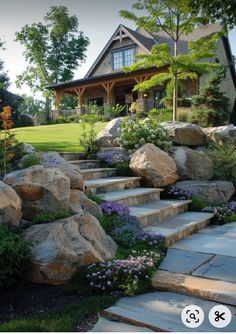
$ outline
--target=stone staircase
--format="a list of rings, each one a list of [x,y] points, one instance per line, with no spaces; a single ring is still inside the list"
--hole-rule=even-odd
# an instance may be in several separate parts
[[[188,249],[188,244],[184,246],[180,243],[188,241],[191,246],[192,238],[199,237],[209,223],[212,215],[208,213],[198,212],[188,212],[189,200],[160,200],[160,194],[163,189],[158,189],[141,187],[141,177],[117,177],[115,168],[99,168],[99,160],[79,160],[67,159],[73,164],[79,166],[80,172],[84,176],[86,191],[98,194],[106,200],[125,204],[129,206],[131,214],[138,218],[144,230],[162,233],[166,238],[166,244],[169,248],[167,256],[153,277],[152,285],[157,291],[133,297],[128,297],[120,299],[117,304],[104,311],[101,318],[92,331],[159,331],[176,331],[187,332],[196,330],[188,328],[181,322],[181,313],[185,306],[192,304],[202,307],[205,313],[205,319],[203,324],[196,331],[218,331],[210,323],[206,315],[212,307],[216,305],[214,302],[228,304],[233,316],[232,323],[225,328],[221,328],[220,331],[235,331],[236,327],[236,271],[235,272],[235,282],[231,282],[198,276],[194,273],[203,266],[208,264],[215,257],[215,253],[201,251],[201,243],[197,252]],[[235,267],[236,269],[236,256],[235,258]]]

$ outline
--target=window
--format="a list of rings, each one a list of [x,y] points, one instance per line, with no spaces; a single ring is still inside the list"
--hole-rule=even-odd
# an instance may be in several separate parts
[[[125,66],[129,66],[133,64],[135,61],[135,47],[131,47],[133,48],[129,48],[113,52],[112,55],[112,59],[113,69],[116,70],[120,69]]]

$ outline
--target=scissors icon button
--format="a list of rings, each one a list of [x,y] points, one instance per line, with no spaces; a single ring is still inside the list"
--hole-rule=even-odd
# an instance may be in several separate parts
[[[224,305],[216,305],[210,310],[209,315],[209,320],[212,325],[217,328],[222,328],[227,327],[230,323],[232,319],[232,315],[230,309]]]

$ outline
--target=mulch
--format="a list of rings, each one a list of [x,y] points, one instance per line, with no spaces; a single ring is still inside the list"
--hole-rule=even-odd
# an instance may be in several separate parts
[[[85,297],[73,294],[69,294],[65,292],[63,286],[58,286],[40,285],[27,282],[20,282],[16,287],[7,289],[0,291],[0,324],[15,319],[24,318],[37,313],[41,313],[50,310],[54,308],[71,304],[77,304],[83,302]],[[84,323],[73,330],[79,332],[83,331],[87,331],[93,327],[97,320],[97,314],[88,318],[85,323]]]

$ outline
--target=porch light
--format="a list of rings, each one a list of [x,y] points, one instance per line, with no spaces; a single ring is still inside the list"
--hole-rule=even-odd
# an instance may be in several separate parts
[[[150,94],[146,93],[143,93],[143,98],[148,98],[148,95]]]

